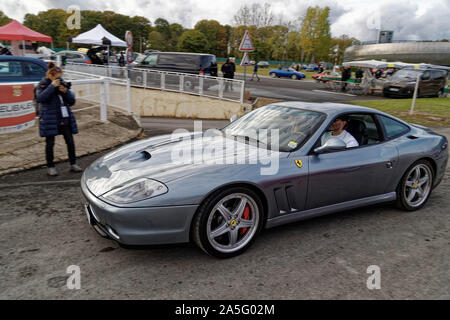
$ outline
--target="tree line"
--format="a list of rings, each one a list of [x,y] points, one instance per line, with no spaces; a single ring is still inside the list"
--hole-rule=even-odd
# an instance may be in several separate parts
[[[148,18],[141,16],[132,17],[108,11],[81,10],[81,29],[70,30],[65,23],[72,14],[60,9],[52,9],[34,14],[25,14],[23,25],[52,37],[56,48],[65,48],[69,38],[92,29],[98,24],[102,24],[105,29],[123,40],[125,32],[130,29],[134,37],[133,51],[140,52],[149,49],[164,51],[202,52],[214,54],[218,57],[243,56],[238,50],[244,31],[248,29],[256,50],[249,56],[254,60],[269,60],[302,62],[325,61],[333,62],[336,57],[338,62],[342,61],[344,50],[349,46],[360,42],[356,39],[343,35],[335,39],[331,36],[329,19],[330,9],[326,7],[309,7],[303,16],[296,21],[288,21],[282,16],[277,16],[272,13],[270,4],[255,3],[251,5],[243,5],[235,12],[232,25],[222,25],[218,21],[205,19],[197,22],[193,29],[186,28],[177,23],[171,23],[165,19],[159,18],[152,23]],[[0,11],[0,26],[7,23],[11,20]],[[71,44],[71,48],[81,47],[84,45]]]

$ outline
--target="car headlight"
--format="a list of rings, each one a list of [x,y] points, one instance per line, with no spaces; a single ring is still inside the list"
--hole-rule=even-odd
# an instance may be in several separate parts
[[[125,204],[139,201],[158,196],[164,194],[168,192],[168,188],[162,183],[158,181],[150,179],[145,178],[141,178],[119,188],[111,190],[103,195],[103,199],[104,198],[118,204]]]

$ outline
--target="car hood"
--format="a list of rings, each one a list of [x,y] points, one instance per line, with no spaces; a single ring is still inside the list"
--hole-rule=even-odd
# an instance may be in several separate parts
[[[142,140],[123,147],[100,158],[84,171],[83,180],[94,195],[100,196],[111,190],[143,177],[154,179],[164,183],[196,174],[203,174],[212,168],[236,163],[235,155],[246,155],[239,159],[239,163],[259,163],[272,157],[279,157],[285,153],[260,148],[249,143],[236,141],[231,138],[226,138],[221,135],[204,137],[202,132],[188,134],[168,135]]]

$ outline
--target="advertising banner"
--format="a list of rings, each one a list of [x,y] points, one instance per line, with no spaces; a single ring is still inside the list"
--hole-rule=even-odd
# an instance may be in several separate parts
[[[36,113],[33,98],[34,84],[30,83],[25,84],[17,83],[13,84],[10,83],[6,84],[0,84],[0,134],[16,132],[26,129],[33,126],[35,122]]]

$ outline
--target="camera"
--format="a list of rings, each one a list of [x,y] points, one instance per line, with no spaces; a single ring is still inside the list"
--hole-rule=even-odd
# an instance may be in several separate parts
[[[60,85],[64,86],[65,88],[70,89],[72,84],[71,82],[67,82],[62,79],[63,78],[60,78],[56,79],[60,81]]]

